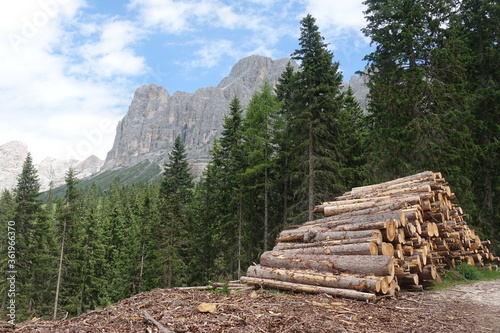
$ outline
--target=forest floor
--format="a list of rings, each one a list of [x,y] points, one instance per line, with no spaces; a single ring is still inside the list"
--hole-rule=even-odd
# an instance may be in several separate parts
[[[168,289],[156,289],[146,293],[139,294],[99,311],[91,311],[77,317],[60,321],[33,321],[17,324],[15,329],[4,332],[50,332],[54,333],[73,332],[229,332],[408,332],[454,332],[500,332],[500,280],[491,280],[456,286],[439,291],[426,291],[419,293],[400,292],[396,298],[380,298],[372,303],[336,298],[326,295],[296,294],[258,290],[243,294],[230,295],[212,292]],[[203,302],[208,308],[202,312],[198,309]]]

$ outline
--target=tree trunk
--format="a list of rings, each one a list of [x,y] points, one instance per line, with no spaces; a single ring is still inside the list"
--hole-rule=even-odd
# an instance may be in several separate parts
[[[376,256],[358,255],[299,255],[282,251],[269,251],[262,254],[260,264],[264,266],[279,268],[302,269],[311,269],[320,271],[331,272],[335,274],[343,273],[382,276],[394,276],[394,270],[395,260],[393,257],[380,255]]]
[[[62,276],[62,270],[64,254],[65,239],[67,222],[66,223],[66,219],[64,219],[63,226],[63,233],[61,243],[61,247],[60,254],[58,271],[56,287],[56,291],[54,303],[53,318],[51,319],[55,320],[57,319],[58,303],[60,288]]]
[[[312,285],[318,285],[335,288],[353,289],[359,291],[381,292],[383,283],[388,286],[387,277],[363,277],[348,275],[333,275],[325,274],[315,271],[296,270],[264,267],[259,265],[249,267],[247,274],[248,277],[261,278],[297,283]]]
[[[291,243],[283,242],[277,243],[273,250],[274,251],[289,249],[305,248],[323,246],[329,246],[354,244],[367,243],[371,243],[380,244],[380,237],[370,237],[368,238],[361,238],[337,240],[328,240],[312,243],[303,243],[289,242]]]
[[[367,238],[374,237],[379,238],[382,242],[382,233],[378,230],[367,230],[345,231],[331,231],[331,229],[324,228],[320,228],[314,229],[298,229],[286,230],[280,233],[277,239],[277,242],[297,241],[310,242],[314,242],[326,240],[352,239],[355,238]]]
[[[286,249],[285,251],[290,254],[309,254],[313,255],[322,254],[349,255],[378,255],[378,248],[376,244],[372,242],[363,242],[365,243],[346,244],[342,245],[324,246],[315,246],[299,248]]]
[[[245,276],[241,278],[241,282],[249,284],[259,285],[274,288],[293,291],[311,293],[315,294],[322,293],[334,296],[360,300],[366,301],[367,300],[374,300],[376,297],[376,295],[372,293],[367,293],[349,289],[332,288],[287,282],[279,281],[270,279],[256,278]]]

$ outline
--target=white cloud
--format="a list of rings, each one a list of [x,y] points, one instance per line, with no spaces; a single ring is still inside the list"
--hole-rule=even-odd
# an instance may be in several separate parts
[[[322,27],[329,30],[332,29],[339,33],[343,30],[350,29],[358,31],[366,25],[363,12],[367,7],[360,1],[330,0],[329,1],[319,0],[308,0],[306,9],[309,14],[316,18],[318,26]]]
[[[26,142],[36,162],[48,156],[60,158],[76,157],[82,159],[93,153],[102,158],[111,147],[116,124],[130,102],[132,88],[126,80],[127,75],[136,75],[145,69],[143,58],[136,56],[130,46],[136,39],[141,38],[140,33],[128,22],[109,20],[104,26],[93,22],[81,22],[80,11],[86,6],[82,0],[25,0],[0,4],[0,33],[5,38],[0,38],[0,110],[2,121],[0,125],[0,144],[14,140]],[[87,35],[100,34],[97,42],[83,45],[79,28],[82,23],[82,32]],[[71,67],[85,69],[77,73],[70,71]],[[102,75],[94,75],[97,70]]]
[[[87,31],[101,34],[98,41],[94,42],[91,41],[78,48],[79,53],[86,61],[73,67],[72,71],[82,74],[90,74],[107,77],[118,75],[139,75],[144,73],[146,69],[145,60],[143,57],[135,55],[131,46],[145,35],[145,34],[130,21],[124,21],[112,20],[103,24],[95,23],[92,28],[88,24],[84,27]]]

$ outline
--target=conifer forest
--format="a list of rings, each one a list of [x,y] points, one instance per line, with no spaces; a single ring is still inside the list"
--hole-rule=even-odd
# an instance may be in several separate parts
[[[78,315],[90,309],[101,308],[138,293],[157,288],[201,285],[238,279],[263,252],[272,248],[277,234],[285,228],[314,219],[314,205],[333,199],[353,187],[377,183],[427,170],[440,171],[453,186],[461,205],[469,214],[468,221],[483,238],[492,240],[492,251],[498,255],[500,248],[500,6],[497,0],[430,1],[398,0],[365,0],[367,25],[362,31],[372,42],[373,52],[365,56],[370,101],[366,111],[360,107],[351,89],[341,92],[342,74],[312,15],[305,16],[300,23],[300,37],[295,50],[290,50],[291,56],[300,66],[300,72],[288,66],[275,88],[266,83],[254,95],[245,110],[236,95],[225,115],[223,129],[213,144],[210,161],[199,180],[191,176],[182,139],[176,139],[160,181],[124,186],[117,181],[106,189],[95,184],[81,188],[73,170],[67,170],[64,198],[48,194],[41,200],[37,172],[29,154],[15,189],[0,194],[0,253],[7,253],[9,220],[15,222],[15,267],[7,269],[9,256],[0,256],[1,271],[16,270],[17,321],[38,317],[51,319]],[[5,317],[9,284],[3,277],[0,281],[0,316]]]

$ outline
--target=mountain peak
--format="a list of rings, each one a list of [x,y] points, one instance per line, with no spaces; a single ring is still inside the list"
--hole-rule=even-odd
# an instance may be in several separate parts
[[[118,125],[117,132],[113,146],[106,159],[103,170],[131,166],[146,160],[159,164],[166,162],[174,141],[177,136],[181,137],[188,153],[188,158],[195,174],[199,174],[210,158],[209,153],[213,140],[222,129],[223,115],[229,111],[229,104],[235,96],[239,98],[243,107],[247,105],[253,95],[267,79],[273,86],[286,68],[289,59],[273,60],[267,57],[253,55],[242,59],[232,68],[229,76],[223,79],[217,87],[209,87],[199,89],[193,93],[177,92],[170,96],[166,88],[154,84],[141,86],[135,93],[128,112]]]

